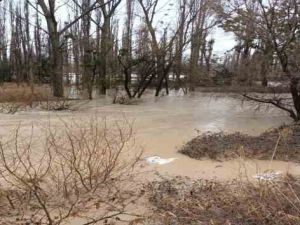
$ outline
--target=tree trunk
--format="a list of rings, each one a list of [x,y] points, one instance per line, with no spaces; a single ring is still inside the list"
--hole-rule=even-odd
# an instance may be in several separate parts
[[[265,59],[261,59],[263,60],[261,67],[261,70],[262,84],[263,87],[267,87],[268,85],[267,73],[267,69],[266,60]]]
[[[63,72],[62,63],[62,55],[60,47],[60,42],[58,33],[55,31],[50,34],[51,48],[52,53],[50,57],[51,64],[52,68],[52,80],[53,96],[56,97],[64,97],[63,82],[62,70]]]
[[[195,89],[195,77],[198,72],[198,62],[200,55],[200,46],[201,48],[199,37],[194,34],[193,33],[192,44],[190,62],[189,80],[190,85],[189,86],[190,91],[194,91]]]
[[[159,96],[161,89],[162,89],[163,81],[165,78],[164,64],[164,60],[165,59],[161,58],[165,56],[158,56],[157,59],[158,57],[157,67],[158,83],[156,89],[155,97]]]
[[[105,95],[107,87],[106,88],[107,70],[107,59],[108,47],[110,27],[110,18],[105,18],[104,21],[102,29],[101,41],[100,48],[101,48],[100,53],[100,71],[98,84],[99,92],[100,94]]]
[[[300,78],[298,77],[292,77],[290,83],[290,91],[292,95],[294,105],[295,111],[296,109],[296,114],[294,120],[299,121],[300,119],[300,95],[299,90]]]
[[[81,28],[83,32],[83,43],[84,53],[83,60],[84,60],[83,64],[84,68],[83,73],[83,87],[86,92],[87,90],[88,97],[91,101],[92,97],[93,86],[92,71],[92,66],[93,68],[92,61],[92,49],[91,45],[90,40],[91,17],[89,13],[82,18],[82,28]],[[83,12],[87,11],[90,6],[90,0],[84,0],[82,3],[82,10]]]
[[[39,4],[42,9],[45,16],[46,21],[49,34],[49,38],[51,46],[50,57],[50,62],[52,69],[51,74],[52,80],[52,84],[53,96],[56,97],[63,97],[64,95],[63,82],[63,68],[61,46],[60,38],[60,34],[58,31],[58,23],[55,17],[55,12],[56,8],[55,7],[56,1],[54,0],[49,1],[47,6],[44,0],[38,0],[36,4]]]

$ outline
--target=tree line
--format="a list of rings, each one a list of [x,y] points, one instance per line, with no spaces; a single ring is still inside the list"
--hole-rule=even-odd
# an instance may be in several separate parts
[[[75,0],[63,2],[56,0],[25,0],[13,1],[1,0],[0,5],[0,81],[26,82],[33,87],[35,83],[49,81],[55,97],[64,97],[64,85],[70,82],[70,74],[75,74],[75,83],[85,94],[87,98],[92,99],[95,88],[99,94],[106,94],[107,89],[122,85],[128,98],[139,98],[150,87],[155,89],[155,95],[159,96],[163,90],[167,95],[170,88],[181,89],[186,93],[195,90],[196,85],[218,83],[219,77],[222,84],[252,85],[259,80],[266,87],[271,76],[285,79],[289,86],[290,98],[275,94],[270,97],[256,96],[245,94],[246,98],[260,102],[274,105],[286,111],[296,120],[300,120],[299,65],[299,33],[300,21],[298,0],[272,0],[267,2],[260,0],[177,0],[171,1],[149,0]],[[215,42],[213,32],[217,27],[233,34],[236,40],[236,46],[228,52],[220,62],[213,51]]]
[[[165,11],[161,12],[160,1],[156,0],[74,0],[62,5],[60,1],[54,0],[49,1],[41,0],[36,1],[25,0],[23,1],[5,1],[1,2],[0,39],[0,65],[1,81],[10,81],[34,83],[50,80],[52,84],[53,95],[57,97],[63,97],[63,76],[72,73],[77,75],[77,84],[86,91],[88,97],[92,99],[92,91],[95,86],[100,94],[105,94],[111,83],[111,80],[123,82],[128,97],[140,97],[149,86],[155,86],[157,96],[163,88],[168,92],[169,74],[174,72],[174,78],[177,88],[184,87],[180,77],[182,73],[196,74],[199,60],[202,66],[210,64],[212,56],[213,39],[208,35],[216,24],[213,11],[215,1],[205,0],[179,0],[167,4]],[[168,13],[173,17],[179,17],[171,23],[165,22],[163,17]],[[60,7],[69,12],[67,18],[57,11]],[[132,84],[132,74],[136,74],[136,84]],[[184,53],[192,49],[190,58]],[[196,78],[192,75],[188,77],[192,81]]]

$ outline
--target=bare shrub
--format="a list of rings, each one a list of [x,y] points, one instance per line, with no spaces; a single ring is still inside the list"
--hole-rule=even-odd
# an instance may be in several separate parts
[[[58,99],[44,99],[40,101],[26,102],[12,102],[0,103],[0,112],[6,114],[14,114],[21,111],[27,111],[31,109],[36,109],[48,111],[60,111],[71,110],[72,105],[71,104],[67,99],[62,99],[56,98]]]
[[[21,135],[22,128],[18,127],[11,139],[6,142],[0,141],[0,175],[3,181],[1,199],[4,206],[0,208],[0,216],[11,222],[18,220],[23,222],[38,224],[59,224],[71,218],[84,218],[83,224],[93,224],[101,220],[112,218],[118,215],[126,213],[126,207],[136,198],[135,191],[131,186],[131,172],[139,159],[139,155],[129,154],[127,150],[132,150],[133,144],[132,124],[127,121],[115,122],[108,127],[105,119],[92,118],[89,123],[78,122],[74,120],[70,122],[61,121],[59,130],[49,127],[43,129],[45,135],[43,144],[34,141],[34,133],[32,128],[31,135]]]
[[[41,101],[40,100],[37,104],[37,108],[39,108],[43,110],[50,111],[59,111],[70,110],[71,106],[70,102],[66,99],[64,98],[55,98],[53,99],[48,99]]]
[[[19,111],[23,108],[22,105],[22,104],[15,102],[10,102],[6,103],[0,103],[0,112],[6,114],[14,114]]]

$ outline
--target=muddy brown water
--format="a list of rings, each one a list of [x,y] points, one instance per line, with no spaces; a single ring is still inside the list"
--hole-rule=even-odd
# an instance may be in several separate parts
[[[247,160],[240,159],[223,162],[216,162],[209,160],[194,160],[176,152],[181,146],[199,133],[208,131],[215,132],[219,131],[230,132],[238,131],[249,134],[258,134],[270,128],[274,128],[286,123],[292,122],[288,116],[281,111],[274,108],[262,108],[257,109],[256,105],[249,102],[242,102],[240,98],[235,95],[225,94],[196,93],[188,96],[173,95],[156,98],[147,95],[137,105],[112,105],[110,99],[98,99],[90,101],[80,101],[74,102],[76,111],[54,112],[29,111],[25,112],[19,112],[13,115],[2,114],[0,118],[0,135],[3,136],[9,131],[15,128],[20,122],[25,132],[30,131],[32,124],[37,125],[49,122],[54,125],[61,119],[73,118],[77,120],[86,120],[93,116],[105,116],[110,119],[121,119],[125,117],[129,120],[134,121],[137,144],[143,147],[144,151],[144,157],[156,155],[165,158],[177,158],[171,163],[163,165],[151,165],[144,163],[146,170],[158,172],[165,176],[177,176],[175,175],[188,176],[194,178],[202,178],[226,180],[238,177],[241,172],[247,171],[248,176],[252,176],[256,173],[271,169],[300,175],[300,166],[294,163],[275,161]],[[145,176],[144,179],[150,179],[153,177],[149,175],[149,177]]]

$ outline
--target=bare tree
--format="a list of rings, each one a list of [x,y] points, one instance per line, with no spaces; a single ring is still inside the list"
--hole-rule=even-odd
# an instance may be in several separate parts
[[[83,32],[83,34],[82,38],[84,55],[83,56],[83,81],[84,89],[86,89],[88,93],[88,99],[92,99],[93,84],[92,71],[92,60],[93,50],[91,44],[90,36],[91,24],[91,13],[89,13],[84,16],[82,20],[82,24],[81,28]],[[82,12],[85,12],[89,8],[91,4],[91,0],[82,0]]]
[[[100,8],[102,12],[103,18],[103,23],[101,27],[101,34],[100,55],[100,62],[99,69],[100,71],[99,76],[98,87],[101,94],[105,94],[106,93],[107,85],[107,57],[109,52],[113,46],[112,47],[111,32],[111,21],[116,9],[121,2],[121,0],[111,0],[108,4],[104,4],[104,0],[99,0],[102,5]]]
[[[57,0],[52,0],[48,2],[48,6],[44,0],[38,0],[38,3],[42,10],[47,23],[48,32],[51,46],[50,57],[51,64],[52,68],[52,77],[53,93],[55,97],[63,97],[63,87],[62,64],[62,55],[61,50],[62,44],[62,37],[65,33],[69,29],[80,20],[87,15],[92,11],[99,7],[106,7],[106,5],[110,5],[114,0],[101,1],[100,4],[98,1],[94,1],[88,8],[72,21],[59,30],[58,29],[58,20],[55,14],[56,10],[56,6]]]
[[[123,33],[123,43],[122,47],[123,51],[126,51],[126,57],[127,65],[132,59],[132,45],[133,29],[134,11],[135,1],[133,0],[127,0],[126,3],[126,16],[125,27]],[[131,68],[127,68],[125,73],[124,86],[127,93],[130,98],[130,94],[131,76],[132,73]]]
[[[192,10],[197,13],[196,19],[193,21],[191,35],[191,46],[190,63],[189,78],[190,90],[194,91],[197,80],[197,74],[199,79],[199,65],[199,59],[203,68],[203,62],[206,55],[206,51],[207,43],[206,39],[210,30],[217,24],[216,18],[214,16],[212,11],[214,4],[218,3],[208,0],[202,0],[200,1],[195,1],[192,6]],[[211,60],[210,59],[212,50],[212,41],[211,43],[209,53],[207,59]]]
[[[175,45],[175,58],[174,69],[174,73],[176,77],[175,84],[175,89],[179,89],[181,87],[186,93],[186,82],[182,82],[181,75],[183,71],[183,61],[184,45],[189,37],[188,35],[188,31],[189,27],[184,23],[186,23],[185,19],[188,12],[188,6],[189,8],[188,1],[186,0],[180,0],[178,1],[179,21],[178,20],[179,27],[178,34],[176,38]]]
[[[156,91],[155,96],[158,96],[164,84],[167,95],[169,91],[168,88],[168,82],[170,69],[171,69],[175,59],[175,56],[172,51],[174,46],[175,41],[178,34],[182,29],[183,25],[188,31],[190,25],[195,18],[196,13],[192,12],[192,9],[185,13],[185,17],[177,26],[170,36],[167,32],[168,28],[163,29],[163,36],[160,40],[157,34],[157,30],[154,25],[154,20],[157,12],[158,0],[138,0],[144,15],[143,17],[149,33],[151,38],[151,43],[152,53],[155,59],[156,63],[156,72],[157,78]],[[189,42],[183,42],[183,46]]]
[[[275,54],[281,66],[281,69],[285,76],[285,77],[289,79],[289,86],[291,98],[287,98],[279,94],[276,94],[272,97],[255,96],[246,94],[244,96],[249,99],[259,102],[273,105],[289,113],[292,118],[297,121],[300,119],[300,112],[299,73],[299,66],[297,62],[296,57],[299,53],[295,46],[299,43],[298,36],[300,20],[299,17],[299,1],[271,1],[267,2],[259,1],[242,1],[238,2],[229,2],[229,7],[224,9],[232,10],[231,16],[226,18],[233,27],[239,23],[245,24],[251,21],[251,32],[263,45],[255,45],[256,48],[261,48],[266,54],[271,55]],[[245,11],[250,4],[254,4],[253,8],[256,10]],[[241,26],[241,33],[246,32],[247,28]],[[244,55],[250,51],[246,48],[244,51]],[[272,61],[272,57],[269,62]]]
[[[0,10],[0,81],[1,83],[6,80],[7,80],[8,77],[10,77],[10,66],[8,56],[8,48],[7,27],[6,25],[8,13],[4,10]],[[6,5],[4,1],[0,6],[6,7]]]

